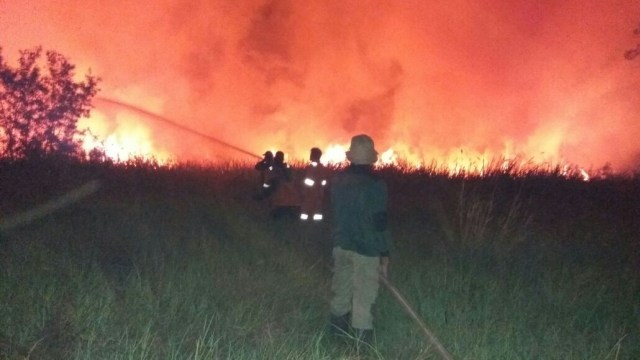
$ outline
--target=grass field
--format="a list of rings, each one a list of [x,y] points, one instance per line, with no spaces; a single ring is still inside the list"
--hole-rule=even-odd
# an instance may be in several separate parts
[[[266,204],[250,199],[258,187],[258,174],[249,166],[231,164],[212,167],[190,164],[164,168],[140,161],[126,164],[56,163],[0,163],[0,220],[34,207],[94,179],[102,184],[97,192],[25,225],[3,231],[0,246],[0,359],[439,359],[439,355],[388,289],[383,288],[375,306],[376,347],[356,348],[352,343],[326,334],[331,271],[329,225],[270,219]],[[496,172],[484,177],[450,177],[438,172],[387,168],[380,171],[389,184],[391,221],[394,243],[389,278],[455,359],[640,359],[640,181],[638,176],[618,176],[586,182],[551,172],[535,172],[517,176]]]

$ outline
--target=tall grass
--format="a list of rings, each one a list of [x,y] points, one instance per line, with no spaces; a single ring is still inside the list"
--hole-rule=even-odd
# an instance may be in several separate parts
[[[95,195],[27,225],[3,234],[0,249],[0,354],[1,358],[60,359],[437,359],[438,355],[387,289],[383,288],[374,309],[377,342],[373,348],[357,348],[353,342],[333,338],[325,331],[330,293],[330,224],[300,224],[295,221],[271,221],[265,204],[250,199],[259,186],[257,174],[246,164],[207,166],[192,164],[163,167],[138,161],[126,164],[0,163],[1,216],[25,210],[91,179],[100,179],[103,188]],[[638,178],[614,178],[586,183],[554,174],[518,177],[498,175],[481,178],[448,177],[443,174],[388,168],[379,170],[389,183],[394,247],[389,277],[455,359],[634,359],[640,356],[640,293],[637,256]]]

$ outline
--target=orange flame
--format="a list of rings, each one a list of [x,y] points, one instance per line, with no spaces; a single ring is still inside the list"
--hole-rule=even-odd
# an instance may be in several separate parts
[[[307,159],[310,147],[322,147],[327,162],[344,162],[344,145],[353,134],[366,133],[372,136],[380,153],[380,163],[443,168],[453,174],[484,173],[491,167],[568,167],[570,173],[582,168],[585,173],[609,164],[616,170],[635,169],[640,161],[639,133],[640,93],[637,86],[638,60],[625,60],[625,52],[636,43],[637,7],[631,2],[565,0],[561,2],[491,1],[456,0],[452,2],[371,0],[249,0],[231,4],[222,0],[194,0],[188,8],[166,0],[153,2],[70,0],[64,2],[30,1],[0,1],[0,26],[4,53],[10,58],[19,49],[39,45],[62,52],[83,71],[90,68],[103,79],[101,96],[118,99],[173,120],[206,136],[194,136],[141,115],[98,107],[91,119],[84,122],[108,148],[109,155],[119,159],[142,156],[181,161],[245,160],[268,149],[282,149],[289,159]],[[637,48],[626,57],[637,57]],[[224,142],[214,144],[207,136]]]
[[[125,162],[134,159],[139,158],[156,161],[159,164],[165,164],[169,163],[172,157],[168,151],[158,148],[154,143],[149,128],[135,118],[124,113],[119,114],[117,118],[119,125],[114,128],[108,126],[109,122],[103,113],[94,110],[90,118],[81,120],[78,124],[79,128],[86,128],[90,130],[82,139],[84,151],[89,152],[94,149],[102,150],[107,157],[116,162]]]

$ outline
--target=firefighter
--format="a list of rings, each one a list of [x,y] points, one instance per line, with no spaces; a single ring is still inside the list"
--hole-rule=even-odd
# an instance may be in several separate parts
[[[325,167],[319,162],[323,152],[319,148],[315,147],[310,150],[310,161],[306,168],[302,188],[302,198],[300,218],[303,222],[311,219],[314,221],[319,221],[323,220],[323,207],[325,192],[327,181],[327,172]]]
[[[331,327],[336,335],[353,331],[352,335],[360,341],[371,344],[373,339],[373,318],[371,310],[377,297],[379,284],[379,273],[386,278],[388,270],[390,247],[390,239],[387,210],[388,192],[386,182],[374,172],[373,165],[378,157],[373,140],[365,134],[352,137],[350,149],[345,153],[351,165],[332,177],[330,196],[333,219],[332,237],[334,242],[333,255],[334,268],[331,288],[334,294],[330,302]]]
[[[271,151],[267,151],[263,154],[263,158],[254,166],[255,170],[260,171],[260,191],[252,197],[256,200],[261,200],[269,195],[269,184],[266,182],[267,174],[270,170],[273,164],[274,156]]]
[[[281,151],[277,151],[274,157],[273,164],[266,175],[265,185],[269,189],[267,195],[270,199],[271,207],[271,213],[274,219],[278,219],[284,217],[289,217],[298,218],[300,209],[300,195],[297,187],[294,181],[290,167],[284,160],[284,153]]]

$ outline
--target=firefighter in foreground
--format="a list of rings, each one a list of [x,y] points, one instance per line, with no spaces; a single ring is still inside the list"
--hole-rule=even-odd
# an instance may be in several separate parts
[[[327,172],[325,167],[319,162],[323,152],[319,148],[315,147],[310,150],[310,163],[306,166],[302,188],[302,198],[300,218],[303,222],[312,219],[314,222],[323,220],[323,208],[327,179]]]
[[[285,217],[296,218],[299,216],[300,206],[300,196],[299,191],[293,179],[290,167],[284,160],[284,153],[281,151],[277,151],[273,159],[273,163],[265,177],[263,197],[268,197],[270,200],[271,210],[271,214],[273,218],[277,219]]]
[[[374,173],[373,165],[377,160],[377,152],[374,147],[374,142],[369,136],[362,134],[353,137],[346,155],[350,165],[332,178],[330,197],[333,219],[332,237],[334,245],[333,251],[334,271],[331,285],[333,296],[330,302],[330,321],[331,329],[334,334],[348,334],[363,342],[371,344],[373,339],[373,320],[371,309],[377,297],[379,285],[379,273],[386,278],[389,261],[390,241],[387,214],[388,191],[385,181]]]

